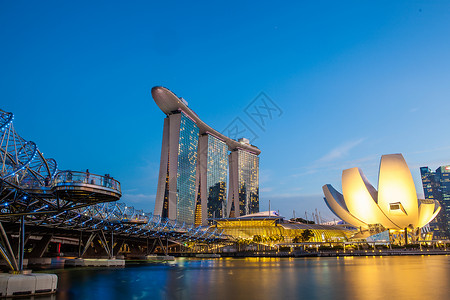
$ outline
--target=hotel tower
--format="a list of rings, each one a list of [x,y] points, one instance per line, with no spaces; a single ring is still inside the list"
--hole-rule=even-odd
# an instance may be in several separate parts
[[[188,106],[187,102],[164,87],[153,87],[152,92],[152,97],[161,110],[166,114],[164,122],[160,166],[154,214],[166,218],[172,219],[189,224],[204,225],[208,224],[208,219],[235,217],[253,213],[259,212],[259,155],[261,151],[255,146],[251,145],[247,139],[242,138],[237,141],[230,138],[215,130],[203,122]]]

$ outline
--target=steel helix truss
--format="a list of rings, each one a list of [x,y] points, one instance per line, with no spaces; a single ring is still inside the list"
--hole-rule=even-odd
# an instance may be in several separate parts
[[[14,114],[0,110],[0,164],[1,162],[0,178],[14,185],[25,188],[34,187],[40,187],[44,186],[50,182],[56,174],[57,166],[55,159],[45,159],[43,155],[39,150],[34,142],[27,141],[20,136],[16,131],[13,124]]]
[[[227,237],[223,235],[223,231],[210,231],[208,226],[201,226],[197,227],[183,223],[179,223],[175,220],[165,219],[151,213],[147,213],[121,202],[111,202],[107,203],[102,203],[74,209],[70,209],[54,214],[45,216],[41,216],[28,220],[28,224],[53,228],[90,232],[101,230],[119,235],[136,238],[167,238],[178,243],[198,241],[205,242],[211,242],[226,241]]]
[[[168,219],[164,219],[120,202],[114,202],[121,197],[120,182],[112,178],[88,173],[72,171],[58,171],[56,161],[52,159],[45,159],[34,142],[24,140],[16,131],[13,124],[14,114],[0,110],[0,133],[1,137],[0,158],[1,165],[0,176],[0,221],[15,222],[22,218],[27,225],[34,225],[81,231],[90,231],[105,230],[124,235],[136,237],[163,237],[172,239],[179,242],[200,240],[205,241],[221,240],[225,238],[221,232],[209,232],[207,227],[197,227]]]
[[[28,141],[21,137],[15,129],[13,123],[14,117],[12,113],[0,110],[0,220],[16,222],[21,216],[30,216],[34,218],[39,214],[56,214],[70,209],[74,209],[101,202],[116,201],[121,197],[120,183],[112,178],[93,174],[71,171],[58,171],[57,164],[54,159],[45,159],[34,142]]]

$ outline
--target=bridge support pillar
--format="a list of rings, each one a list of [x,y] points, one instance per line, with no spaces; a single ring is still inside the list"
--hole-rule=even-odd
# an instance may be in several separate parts
[[[5,260],[11,269],[11,270],[16,271],[18,270],[18,264],[11,246],[10,241],[10,240],[7,235],[1,222],[0,223],[1,240],[0,247],[0,251],[1,255]]]
[[[19,225],[19,229],[18,227],[17,232],[19,232],[19,234],[18,238],[13,238],[11,234],[7,234],[7,237],[10,242],[11,246],[13,250],[14,256],[17,260],[18,262],[19,256],[20,238],[20,223]],[[25,234],[24,241],[24,246],[26,245],[30,236],[29,234]]]
[[[164,244],[160,237],[159,237],[155,239],[151,248],[151,249],[150,253],[154,253],[158,244],[161,248],[161,249],[164,253],[166,256],[168,253],[168,241],[166,238],[166,245],[164,245]]]
[[[111,238],[110,253],[111,251],[110,256],[110,258],[113,258],[114,256],[114,235],[112,230],[111,232]]]
[[[104,248],[103,244],[100,240],[96,239],[94,239],[94,241],[92,243],[96,256],[105,255],[103,252]]]
[[[117,239],[116,244],[113,249],[113,253],[115,253],[117,255],[124,244],[124,240],[118,240]]]
[[[111,257],[112,259],[112,255],[111,251],[113,248],[108,247],[108,243],[103,230],[102,229],[98,235],[101,243],[101,245],[106,252],[110,259]]]
[[[110,247],[109,249],[108,243],[105,236],[103,231],[98,231],[100,232],[92,232],[84,246],[83,250],[81,251],[80,258],[83,257],[86,252],[89,248],[91,244],[92,243],[94,247],[97,252],[97,254],[102,252],[102,250],[105,250],[107,255],[111,258],[112,257],[112,253]],[[95,239],[96,236],[98,236],[98,239]]]
[[[95,231],[94,233],[93,231],[84,245],[83,249],[80,254],[79,256],[80,258],[83,257],[87,250],[88,250],[96,235]]]
[[[147,255],[149,254],[153,254],[156,248],[157,240],[159,239],[154,239],[152,244],[150,248],[148,249],[147,250]]]
[[[80,231],[79,241],[78,250],[78,258],[81,258],[82,246],[82,241],[83,243],[82,236],[82,231]]]
[[[24,216],[21,216],[20,219],[19,238],[18,260],[18,271],[23,271],[23,261],[24,257],[25,237],[25,225]]]

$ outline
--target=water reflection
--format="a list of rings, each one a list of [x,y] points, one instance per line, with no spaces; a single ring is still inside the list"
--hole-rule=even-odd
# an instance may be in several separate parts
[[[59,291],[56,299],[94,299],[98,300],[115,299],[292,299],[386,299],[446,299],[450,290],[448,286],[450,279],[450,256],[412,256],[410,257],[365,257],[343,258],[262,258],[201,260],[189,259],[179,259],[173,264],[140,266],[121,269],[74,269],[55,271],[59,276]]]

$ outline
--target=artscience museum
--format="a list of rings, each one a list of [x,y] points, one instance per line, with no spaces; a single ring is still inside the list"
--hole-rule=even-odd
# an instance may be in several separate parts
[[[436,217],[441,208],[437,200],[418,199],[412,176],[402,154],[382,155],[380,164],[378,180],[378,191],[374,188],[364,175],[361,169],[357,168],[345,169],[342,174],[342,194],[329,184],[323,185],[324,198],[327,205],[333,213],[347,223],[352,225],[359,229],[360,233],[367,232],[366,236],[389,230],[406,233],[404,236],[412,235],[412,239],[417,238],[420,230]]]

